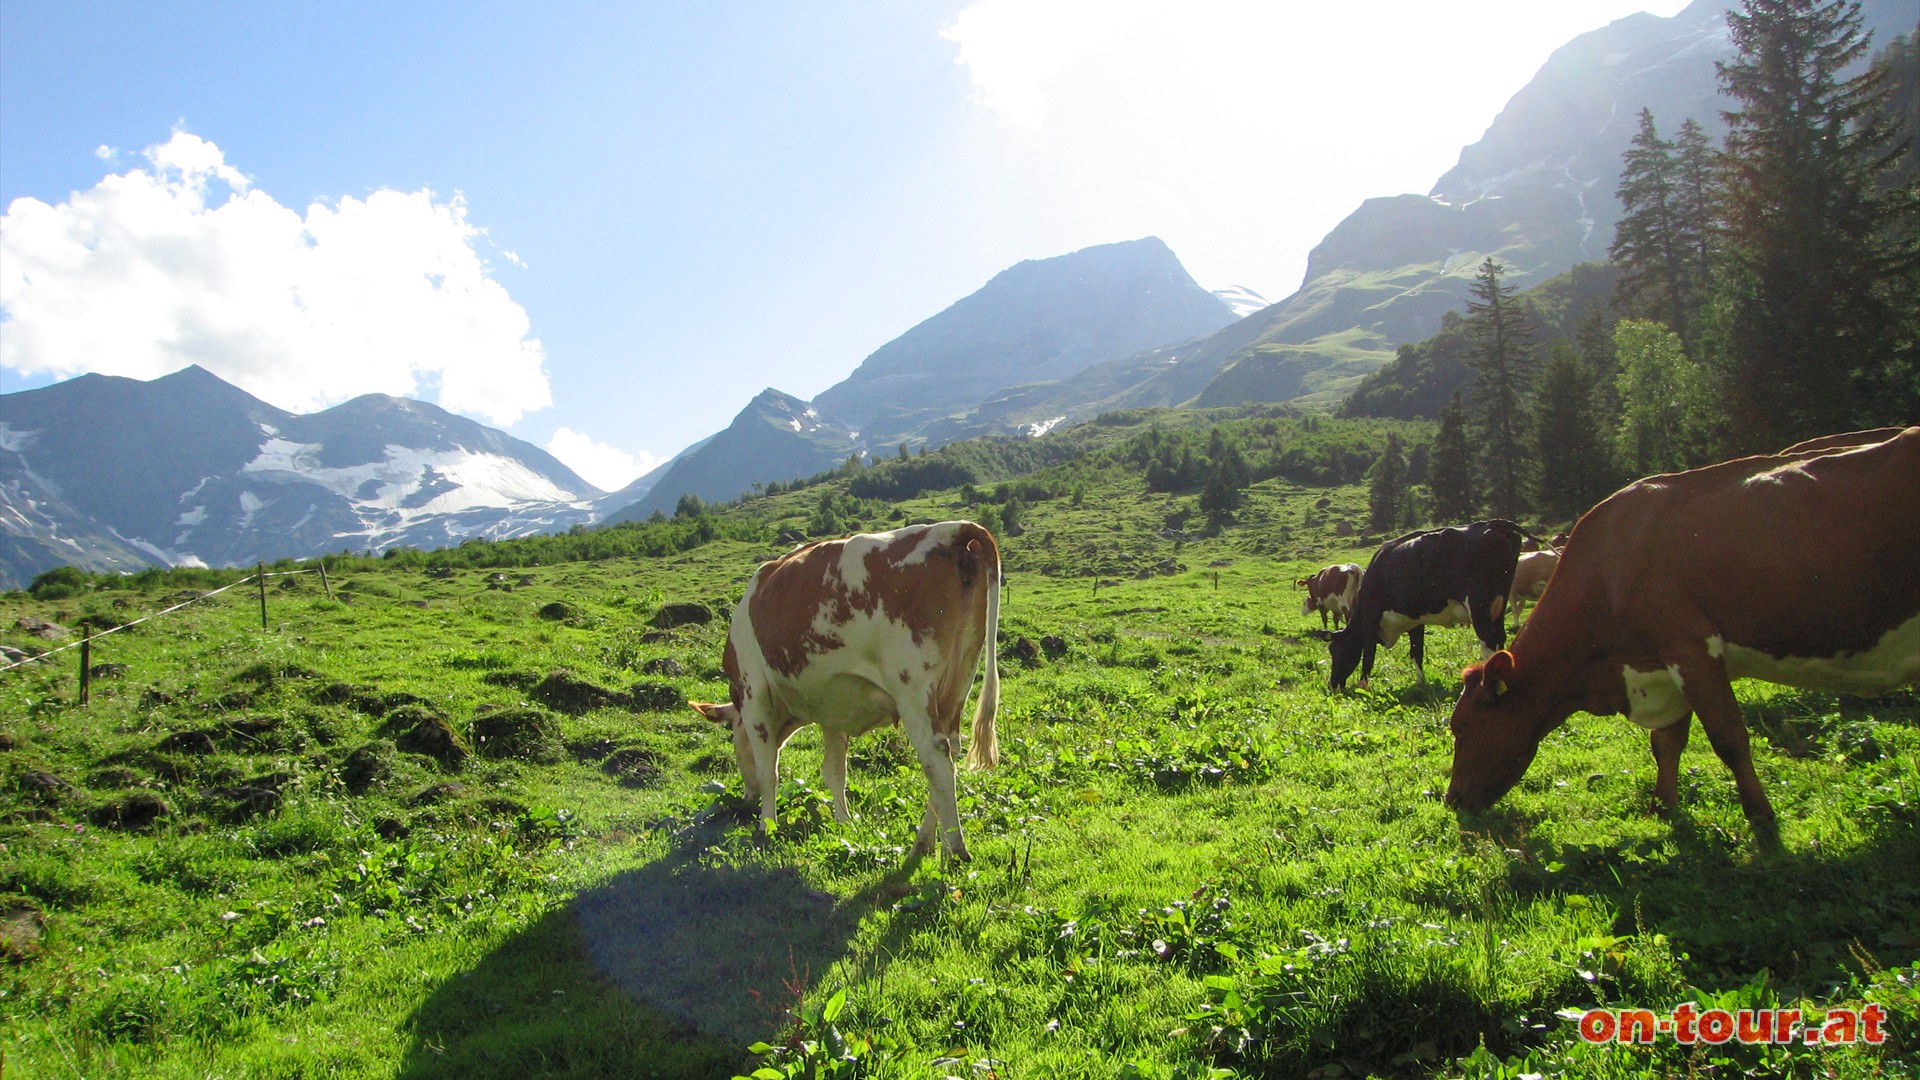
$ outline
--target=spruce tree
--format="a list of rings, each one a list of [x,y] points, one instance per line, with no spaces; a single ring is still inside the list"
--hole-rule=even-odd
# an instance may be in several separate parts
[[[1690,117],[1683,122],[1674,144],[1676,210],[1675,219],[1683,249],[1680,259],[1680,270],[1688,285],[1689,326],[1697,332],[1701,321],[1700,309],[1706,302],[1711,282],[1713,257],[1718,248],[1718,155],[1701,125]],[[1697,345],[1696,337],[1687,337],[1689,344]]]
[[[1397,434],[1389,432],[1384,450],[1371,471],[1369,485],[1369,528],[1377,532],[1392,531],[1398,528],[1406,501],[1408,469],[1405,454]]]
[[[1659,137],[1652,112],[1643,108],[1639,115],[1639,127],[1625,156],[1617,195],[1624,209],[1608,254],[1621,270],[1616,282],[1616,303],[1625,314],[1665,322],[1687,342],[1693,283],[1687,270],[1691,247],[1683,225],[1679,167],[1674,144]]]
[[[1882,118],[1887,73],[1871,66],[1849,79],[1842,76],[1870,47],[1857,0],[1745,0],[1727,19],[1737,56],[1718,65],[1722,90],[1738,106],[1727,113],[1725,205],[1727,255],[1722,285],[1727,292],[1726,387],[1737,450],[1770,450],[1812,435],[1909,420],[1893,413],[1904,404],[1885,390],[1882,366],[1910,332],[1912,314],[1899,300],[1920,268],[1920,238],[1913,191],[1885,186],[1879,181],[1897,162],[1898,143]]]
[[[1486,506],[1495,517],[1517,518],[1523,515],[1530,483],[1531,445],[1528,409],[1536,363],[1532,353],[1533,324],[1528,312],[1515,299],[1515,287],[1501,284],[1502,265],[1489,256],[1478,270],[1467,309],[1472,343],[1466,362],[1473,372],[1473,402],[1481,459],[1484,463]]]
[[[1428,482],[1431,495],[1431,520],[1436,526],[1463,523],[1472,519],[1477,506],[1473,476],[1472,456],[1467,439],[1465,410],[1460,393],[1456,393],[1440,414],[1439,429],[1428,455]]]
[[[1209,462],[1199,499],[1199,507],[1213,525],[1218,526],[1228,521],[1244,500],[1243,490],[1251,481],[1250,470],[1237,446],[1217,427],[1212,430],[1208,451]]]
[[[1548,519],[1563,520],[1578,516],[1611,491],[1610,449],[1602,439],[1594,417],[1594,405],[1589,376],[1580,357],[1573,348],[1563,343],[1552,349],[1542,374],[1538,405],[1535,456],[1540,466],[1535,504]]]

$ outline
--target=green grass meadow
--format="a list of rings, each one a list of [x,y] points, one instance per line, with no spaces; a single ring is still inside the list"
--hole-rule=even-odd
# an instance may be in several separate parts
[[[1756,847],[1725,768],[1698,737],[1686,752],[1679,819],[1649,814],[1653,768],[1644,734],[1623,719],[1579,716],[1548,738],[1523,783],[1486,815],[1464,819],[1441,805],[1452,750],[1445,720],[1476,643],[1465,629],[1428,634],[1428,688],[1416,688],[1404,646],[1384,652],[1370,691],[1328,695],[1325,651],[1290,582],[1327,561],[1366,561],[1365,489],[1259,482],[1232,527],[1200,539],[1164,527],[1192,497],[1148,494],[1121,475],[1026,508],[1024,533],[1003,539],[1001,767],[959,781],[970,864],[909,856],[926,784],[897,731],[855,740],[848,824],[832,822],[815,728],[789,744],[775,836],[757,839],[726,735],[683,704],[727,695],[719,667],[727,613],[783,516],[804,517],[817,492],[760,499],[765,540],[719,539],[676,555],[433,574],[364,558],[333,572],[331,601],[313,574],[272,579],[266,630],[249,586],[97,640],[90,703],[78,704],[77,650],[0,676],[0,1076],[13,1077],[1550,1077],[1915,1076],[1920,1063],[1920,707],[1912,690],[1865,702],[1742,683],[1759,769],[1780,818],[1781,850]],[[1583,1044],[1575,1018],[1593,1006],[1667,1011],[1687,1000],[1706,1008],[1886,1007],[1889,1037],[1879,1046]],[[0,595],[0,642],[33,646],[18,618],[127,620],[168,605],[181,586],[161,580],[52,600]],[[951,490],[893,505],[864,526],[969,515]],[[713,621],[661,627],[666,606],[703,603]]]

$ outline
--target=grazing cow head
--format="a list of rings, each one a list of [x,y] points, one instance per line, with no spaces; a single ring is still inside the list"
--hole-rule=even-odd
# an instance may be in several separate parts
[[[1462,673],[1463,689],[1449,723],[1455,739],[1453,766],[1445,803],[1457,809],[1478,813],[1491,805],[1520,781],[1535,755],[1544,732],[1527,714],[1534,711],[1519,707],[1523,692],[1515,689],[1515,661],[1512,653],[1501,649],[1484,662],[1467,667]]]
[[[708,720],[730,729],[737,764],[742,775],[744,788],[750,797],[757,793],[758,783],[754,767],[754,760],[738,707],[731,702],[711,703],[689,701],[688,704]]]
[[[1329,690],[1337,690],[1341,688],[1361,662],[1364,641],[1359,622],[1351,622],[1343,629],[1329,633],[1323,632],[1329,645],[1330,663]]]

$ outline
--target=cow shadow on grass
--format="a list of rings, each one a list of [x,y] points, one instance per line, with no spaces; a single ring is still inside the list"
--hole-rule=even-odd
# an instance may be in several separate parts
[[[1737,824],[1682,812],[1671,819],[1668,835],[1608,844],[1542,845],[1529,841],[1523,816],[1493,810],[1481,816],[1471,842],[1495,841],[1512,853],[1505,882],[1517,897],[1581,894],[1605,900],[1617,914],[1615,934],[1666,934],[1689,982],[1705,989],[1737,988],[1764,972],[1784,998],[1797,994],[1826,996],[1877,969],[1909,964],[1920,951],[1920,811],[1908,804],[1879,806],[1861,825],[1870,832],[1865,842],[1842,853],[1828,853],[1790,835],[1785,847],[1769,847],[1751,834],[1733,807]]]
[[[702,861],[700,838],[684,838],[669,854],[579,893],[436,990],[410,1019],[413,1045],[401,1076],[726,1076],[751,1070],[746,1047],[759,1040],[776,1041],[790,1026],[789,1011],[846,957],[850,943],[885,882],[845,900],[815,889],[793,868],[770,865],[712,865]]]

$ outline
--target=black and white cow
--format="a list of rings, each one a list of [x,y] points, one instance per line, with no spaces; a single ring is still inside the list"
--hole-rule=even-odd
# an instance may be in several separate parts
[[[1339,690],[1358,666],[1361,688],[1367,686],[1377,645],[1392,645],[1405,633],[1418,681],[1423,684],[1424,626],[1457,626],[1470,622],[1488,654],[1505,646],[1504,615],[1525,530],[1509,521],[1495,519],[1462,526],[1413,532],[1381,545],[1365,570],[1348,626],[1328,637],[1331,662],[1329,689]]]

